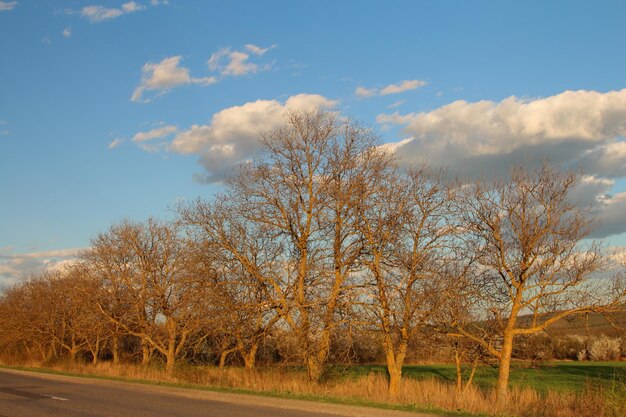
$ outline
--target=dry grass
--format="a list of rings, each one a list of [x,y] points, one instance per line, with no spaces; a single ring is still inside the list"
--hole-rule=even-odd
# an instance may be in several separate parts
[[[224,368],[191,366],[181,367],[171,377],[158,367],[144,367],[126,364],[116,366],[107,362],[96,365],[75,365],[59,364],[45,367],[59,371],[122,378],[136,379],[238,389],[277,394],[300,395],[333,399],[348,399],[363,402],[410,406],[422,409],[439,409],[500,416],[543,417],[623,417],[626,413],[626,383],[617,381],[612,388],[588,386],[581,394],[548,391],[544,396],[531,388],[513,388],[508,403],[496,403],[494,391],[472,387],[460,393],[454,385],[436,380],[422,380],[404,379],[398,397],[392,401],[387,394],[387,381],[384,375],[372,374],[352,380],[331,379],[321,384],[308,383],[305,373],[296,372],[289,368],[272,368],[249,372],[241,368]],[[36,362],[24,365],[37,367]]]

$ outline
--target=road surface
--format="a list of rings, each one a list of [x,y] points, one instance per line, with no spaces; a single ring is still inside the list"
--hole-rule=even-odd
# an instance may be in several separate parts
[[[223,393],[121,382],[43,374],[12,370],[0,369],[0,417],[268,417],[334,417],[338,416],[367,417],[427,417],[421,414],[329,404],[237,394]]]

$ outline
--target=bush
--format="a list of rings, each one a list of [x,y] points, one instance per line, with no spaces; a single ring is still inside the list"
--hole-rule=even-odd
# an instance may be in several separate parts
[[[559,359],[582,360],[586,359],[586,352],[584,352],[584,358],[582,359],[578,357],[579,353],[585,349],[587,341],[585,337],[578,335],[567,335],[567,336],[554,339],[554,358]]]
[[[520,337],[517,344],[514,349],[515,357],[535,361],[543,361],[553,359],[555,355],[555,340],[550,337],[546,332],[540,332],[524,337]]]
[[[588,351],[590,360],[597,361],[605,361],[616,360],[620,358],[622,341],[618,338],[610,338],[606,336],[600,336],[602,337],[595,338],[590,341]]]

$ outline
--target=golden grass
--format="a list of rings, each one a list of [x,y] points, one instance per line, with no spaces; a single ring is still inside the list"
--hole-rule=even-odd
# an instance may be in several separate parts
[[[386,376],[374,373],[352,380],[334,379],[318,384],[308,382],[305,373],[279,367],[246,372],[243,368],[229,368],[221,369],[213,367],[187,366],[179,367],[173,375],[168,375],[160,367],[144,367],[130,364],[114,365],[107,361],[96,365],[79,364],[75,365],[61,364],[45,367],[59,371],[103,376],[168,382],[237,389],[278,394],[292,394],[337,399],[348,399],[365,402],[410,406],[422,409],[440,409],[498,416],[543,417],[622,417],[626,415],[626,388],[622,381],[615,391],[589,386],[580,394],[549,391],[546,395],[529,388],[512,388],[508,402],[495,402],[495,392],[474,387],[459,392],[454,385],[434,379],[426,380],[403,379],[397,398],[389,399]],[[34,363],[24,365],[38,367]]]

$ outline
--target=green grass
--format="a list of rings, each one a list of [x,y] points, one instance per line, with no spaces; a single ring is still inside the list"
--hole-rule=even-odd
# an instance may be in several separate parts
[[[524,367],[520,365],[514,365],[511,372],[510,381],[511,386],[526,386],[531,387],[540,392],[544,392],[548,390],[581,392],[588,383],[610,384],[617,380],[626,383],[626,362],[549,362],[534,368]],[[408,378],[422,379],[435,378],[454,383],[456,379],[456,370],[454,365],[439,364],[435,365],[414,365],[404,366],[403,375]],[[382,365],[363,365],[347,368],[335,368],[331,373],[335,376],[347,378],[355,378],[372,373],[386,373],[386,368]],[[475,384],[484,387],[494,387],[497,379],[498,372],[497,368],[485,366],[478,368],[475,377]]]

